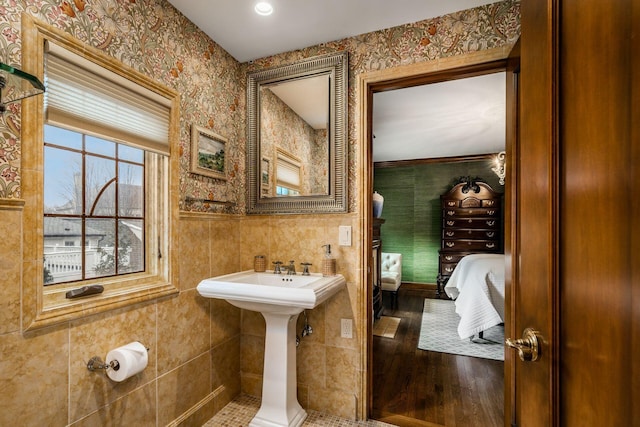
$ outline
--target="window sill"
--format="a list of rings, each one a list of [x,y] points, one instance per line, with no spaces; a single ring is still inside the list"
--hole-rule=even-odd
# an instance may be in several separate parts
[[[77,288],[88,283],[64,287],[58,286],[51,291],[44,290],[43,299],[43,307],[30,324],[24,326],[23,331],[30,331],[54,325],[59,323],[77,319],[91,315],[98,314],[144,302],[178,294],[179,290],[172,284],[154,277],[138,278],[131,281],[125,286],[120,279],[119,284],[110,284],[104,281],[99,283],[106,285],[103,293],[75,299],[66,299],[65,294],[68,290]]]

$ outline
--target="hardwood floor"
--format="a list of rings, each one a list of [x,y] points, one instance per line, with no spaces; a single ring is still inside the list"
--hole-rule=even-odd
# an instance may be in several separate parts
[[[383,315],[403,318],[393,339],[374,336],[373,345],[373,397],[372,418],[400,426],[410,426],[487,427],[504,425],[503,403],[504,399],[504,363],[500,361],[426,351],[417,348],[421,323],[424,298],[435,298],[435,290],[426,290],[413,286],[403,284],[399,290],[397,310],[392,309],[389,295],[383,297],[385,307]]]

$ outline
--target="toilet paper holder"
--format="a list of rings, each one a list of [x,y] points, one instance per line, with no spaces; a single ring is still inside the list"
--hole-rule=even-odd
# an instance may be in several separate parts
[[[104,369],[105,371],[108,369],[119,370],[120,366],[118,361],[114,360],[107,364],[98,356],[93,356],[87,363],[87,369],[92,372]]]
[[[100,370],[104,370],[113,369],[114,371],[118,371],[120,367],[118,360],[113,360],[109,363],[105,363],[100,356],[93,356],[87,363],[87,369],[92,372]],[[145,346],[145,350],[149,351],[149,348]]]

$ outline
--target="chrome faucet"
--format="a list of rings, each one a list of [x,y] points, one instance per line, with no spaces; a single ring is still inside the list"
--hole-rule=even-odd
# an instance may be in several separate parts
[[[288,267],[287,275],[296,275],[295,264],[294,260],[290,260],[290,263]]]

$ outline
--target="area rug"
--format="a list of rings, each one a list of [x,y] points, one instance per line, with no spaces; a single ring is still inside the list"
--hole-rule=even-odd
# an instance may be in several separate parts
[[[379,336],[387,338],[394,338],[401,320],[401,318],[386,316],[381,316],[374,324],[373,331],[373,335]]]
[[[455,312],[454,301],[447,300],[425,299],[418,349],[497,360],[504,360],[504,325],[498,325],[484,331],[482,340],[476,336],[472,339],[460,339],[457,331],[459,317]]]

